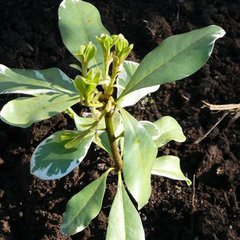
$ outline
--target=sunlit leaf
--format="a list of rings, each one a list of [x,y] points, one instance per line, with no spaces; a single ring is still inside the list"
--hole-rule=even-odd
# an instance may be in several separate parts
[[[84,158],[93,140],[94,132],[90,132],[84,135],[79,139],[78,138],[78,143],[75,148],[66,148],[65,146],[70,140],[74,139],[78,136],[79,132],[75,131],[64,130],[53,134],[38,145],[33,154],[31,160],[31,173],[41,179],[46,180],[50,180],[57,179],[61,178],[66,175],[79,165]]]
[[[151,192],[151,173],[153,162],[156,157],[157,152],[157,148],[154,143],[151,137],[147,132],[143,126],[130,114],[126,111],[120,107],[120,112],[122,116],[124,125],[124,143],[123,162],[124,160],[123,169],[124,179],[127,187],[129,191],[134,198],[138,204],[138,208],[140,209],[148,202]]]
[[[178,157],[170,155],[166,155],[168,156],[163,156],[156,159],[155,159],[152,170],[152,174],[155,175],[166,177],[171,179],[178,180],[186,181],[188,185],[191,185],[191,181],[187,178],[184,175],[181,170],[180,165],[180,160]]]
[[[119,97],[129,82],[131,78],[137,69],[139,65],[139,63],[131,61],[126,61],[128,60],[124,61],[122,65],[121,64],[121,69],[118,75],[117,80],[117,84],[119,87],[117,89],[117,96]]]
[[[108,224],[106,240],[144,240],[145,236],[141,220],[139,215],[133,204],[130,199],[124,187],[120,174],[119,173],[118,185],[118,189],[111,208],[109,219],[109,224]]]
[[[61,226],[61,230],[64,234],[68,235],[72,235],[77,233],[81,231],[88,226],[91,220],[97,216],[101,209],[104,195],[106,186],[106,181],[108,174],[112,169],[109,169],[100,177],[88,185],[82,190],[76,194],[68,201],[65,213],[63,215],[63,222]]]
[[[24,128],[31,126],[33,123],[50,118],[51,117],[66,110],[69,107],[75,104],[79,101],[79,97],[74,94],[70,95],[66,94],[52,93],[54,94],[39,95],[32,97],[21,97],[14,100],[10,101],[6,104],[5,104],[0,113],[1,120],[13,126],[16,126]]]
[[[117,80],[117,84],[118,88],[117,95],[119,97],[129,82],[133,75],[137,69],[139,64],[131,61],[124,61],[122,68],[118,76]],[[160,85],[157,86],[149,87],[135,91],[131,92],[125,96],[121,97],[118,102],[118,104],[122,107],[131,106],[135,104],[142,98],[148,94],[156,91],[159,89]]]
[[[112,155],[111,150],[111,148],[108,137],[107,133],[104,129],[104,131],[98,131],[98,132],[95,137],[94,142],[95,144],[104,150],[109,154]]]
[[[76,128],[78,129],[76,130],[83,131],[89,129],[89,127],[96,121],[91,117],[81,117],[74,112],[71,108],[68,108],[66,111],[67,114],[74,120]]]
[[[108,32],[103,25],[101,21],[100,15],[97,9],[91,4],[87,2],[79,0],[64,0],[60,5],[58,13],[59,15],[59,26],[63,42],[69,51],[74,55],[79,51],[81,45],[87,45],[90,41],[96,46],[97,50],[95,57],[90,65],[95,65],[101,68],[103,67],[103,54],[100,43],[97,41],[96,36],[99,36],[103,33],[108,34]]]
[[[156,139],[155,140],[156,145],[159,147],[160,147],[168,143],[168,142],[173,140],[179,142],[184,142],[186,139],[181,127],[175,119],[169,116],[165,116],[154,122],[154,125],[157,126],[160,133],[159,137]]]
[[[0,94],[18,93],[25,94],[33,95],[35,96],[41,94],[51,93],[74,94],[79,95],[73,84],[72,80],[59,69],[57,68],[52,68],[41,70],[36,70],[14,69],[10,69],[4,65],[0,65]]]
[[[113,116],[112,118],[114,131],[114,135],[116,138],[120,136],[124,130],[124,127],[122,118],[118,111],[116,111]]]
[[[149,121],[147,121],[143,120],[145,121],[140,121],[140,122],[144,128],[145,128],[148,133],[152,138],[154,141],[158,139],[160,136],[160,131],[157,125]]]
[[[225,35],[225,31],[219,26],[212,25],[207,27],[182,34],[172,36],[166,39],[156,48],[151,52],[145,56],[123,92],[122,91],[121,98],[131,92],[148,87],[171,82],[182,79],[192,74],[201,68],[206,63],[212,52],[215,41]]]

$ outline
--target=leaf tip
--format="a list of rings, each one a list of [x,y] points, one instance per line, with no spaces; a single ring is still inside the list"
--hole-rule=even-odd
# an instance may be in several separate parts
[[[69,224],[63,223],[60,226],[60,230],[62,234],[66,236],[70,236],[76,234],[80,232],[86,228],[86,226],[82,225],[82,224],[74,229],[71,229],[71,224],[69,227]],[[63,217],[64,219],[64,215],[63,213]]]
[[[186,180],[185,180],[188,186],[191,186],[192,183],[190,179],[186,178]]]
[[[65,9],[66,7],[66,0],[63,0],[60,4],[59,9],[61,7]]]
[[[220,26],[214,25],[210,25],[213,27],[217,28],[217,30],[215,34],[214,33],[214,37],[218,38],[222,38],[226,33],[226,31],[222,28]]]
[[[0,74],[5,74],[7,69],[8,69],[5,65],[1,64],[0,65]]]

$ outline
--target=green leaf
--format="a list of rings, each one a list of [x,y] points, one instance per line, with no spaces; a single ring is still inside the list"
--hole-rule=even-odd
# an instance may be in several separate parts
[[[63,222],[61,226],[61,230],[64,234],[68,235],[72,235],[77,233],[81,231],[88,226],[91,220],[97,216],[101,209],[104,195],[106,186],[106,181],[108,174],[112,169],[109,169],[100,177],[85,187],[85,188],[75,195],[68,201],[65,213],[63,215]]]
[[[117,138],[122,134],[124,130],[123,121],[121,116],[119,112],[117,111],[116,111],[113,116],[112,118],[114,131],[114,136]]]
[[[52,68],[41,70],[33,70],[15,69],[11,69],[3,65],[0,65],[0,94],[5,94],[16,93],[32,95],[36,96],[40,94],[56,93],[77,94],[78,93],[73,84],[72,80],[59,69],[57,68]]]
[[[188,185],[191,185],[191,181],[187,178],[184,175],[181,170],[180,165],[180,160],[178,157],[170,155],[166,156],[163,156],[156,159],[155,158],[154,164],[152,170],[152,174],[155,175],[166,177],[171,179],[178,180],[186,181]]]
[[[186,137],[185,137],[181,127],[175,119],[169,116],[165,116],[155,122],[154,123],[158,128],[160,132],[160,136],[156,139],[155,140],[155,144],[159,147],[160,147],[166,144],[170,141],[173,140],[179,142],[184,142],[186,139]]]
[[[59,26],[63,42],[69,51],[74,55],[79,51],[81,45],[87,45],[90,41],[96,46],[97,50],[95,57],[91,63],[91,65],[99,66],[101,63],[100,67],[103,68],[103,52],[99,41],[97,41],[96,36],[99,36],[103,33],[108,34],[108,32],[103,25],[101,21],[100,15],[98,11],[92,4],[79,0],[65,0],[60,4],[58,13],[59,15]]]
[[[141,209],[148,201],[151,194],[151,173],[153,162],[156,157],[157,153],[157,148],[154,143],[151,137],[147,132],[143,126],[130,114],[126,111],[120,107],[120,112],[122,116],[124,125],[124,143],[123,162],[124,160],[123,169],[124,179],[128,189],[131,194],[138,203],[138,208]]]
[[[32,70],[10,69],[3,65],[0,65],[0,94],[5,94],[16,93],[32,95],[36,97],[22,97],[11,101],[6,104],[1,111],[0,116],[3,121],[11,125],[25,128],[30,126],[31,124],[51,117],[65,110],[79,101],[79,95],[73,84],[72,80],[60,70],[56,68],[51,68],[43,70]]]
[[[74,112],[71,108],[69,108],[66,110],[66,114],[68,114],[74,121],[75,125],[77,129],[77,130],[82,131],[86,130],[96,121],[91,117],[81,117]]]
[[[33,123],[41,121],[49,118],[59,113],[65,111],[69,107],[79,102],[79,96],[75,94],[66,94],[52,93],[54,94],[38,95],[35,97],[21,97],[14,100],[10,101],[6,104],[5,104],[0,113],[1,120],[13,126],[16,126],[24,128],[31,126]]]
[[[139,65],[138,63],[131,61],[124,61],[123,65],[122,63],[122,68],[118,76],[117,81],[117,96],[119,97],[131,79],[133,75],[137,69]],[[142,98],[148,94],[149,94],[158,90],[160,86],[161,85],[156,85],[158,86],[148,87],[132,92],[124,96],[119,98],[118,103],[121,107],[131,106],[135,104]]]
[[[72,136],[70,140],[69,138],[69,141],[63,146],[67,149],[71,149],[78,148],[80,142],[87,136],[92,134],[94,132],[91,130],[86,130],[82,132],[80,132],[80,131],[73,135],[73,138]]]
[[[206,63],[212,52],[215,41],[225,35],[225,31],[219,26],[212,25],[207,27],[182,34],[169,37],[165,40],[155,49],[144,57],[141,63],[129,82],[122,94],[121,97],[136,90],[141,89],[182,79],[192,74],[201,68]]]
[[[139,215],[133,204],[130,199],[124,187],[120,174],[119,173],[118,186],[116,195],[111,208],[109,219],[109,224],[108,224],[106,240],[144,240],[145,236],[141,220]]]
[[[140,64],[132,61],[126,61],[128,60],[124,61],[121,67],[120,71],[117,77],[117,84],[119,87],[117,89],[117,96],[120,96],[123,91],[129,82],[131,78],[137,69],[139,65]]]
[[[64,130],[53,134],[38,145],[33,154],[31,160],[31,173],[41,179],[46,180],[52,180],[61,178],[66,175],[79,165],[84,158],[93,140],[94,134],[92,131],[87,134],[83,135],[81,139],[79,139],[78,145],[74,148],[66,148],[65,146],[70,140],[75,138],[79,133],[78,131],[74,131]]]
[[[80,72],[82,72],[82,70],[80,66],[76,64],[70,64],[69,66],[76,70]]]
[[[104,129],[104,131],[98,131],[98,132],[95,137],[94,142],[95,144],[104,150],[110,155],[112,155],[111,148],[108,137],[107,133]]]
[[[158,139],[160,136],[160,131],[157,125],[149,121],[147,121],[143,120],[145,121],[140,121],[140,122],[145,129],[152,138],[154,141]]]

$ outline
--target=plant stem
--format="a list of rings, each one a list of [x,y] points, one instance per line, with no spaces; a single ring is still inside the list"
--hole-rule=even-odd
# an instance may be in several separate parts
[[[110,145],[112,154],[112,157],[114,161],[115,167],[116,172],[120,171],[122,168],[123,163],[122,160],[118,147],[116,139],[114,135],[114,130],[112,116],[113,116],[113,112],[108,112],[105,116],[106,129]]]
[[[105,61],[104,68],[103,79],[107,79],[108,77],[109,69],[111,62],[111,58],[108,56],[106,56],[104,60],[105,60],[104,63]]]
[[[105,95],[109,96],[112,95],[114,89],[114,85],[116,80],[116,78],[119,72],[119,65],[117,65],[113,67],[113,71],[110,79],[110,82],[105,92]]]
[[[88,63],[84,63],[83,61],[82,66],[82,76],[85,77],[87,76],[88,70]]]

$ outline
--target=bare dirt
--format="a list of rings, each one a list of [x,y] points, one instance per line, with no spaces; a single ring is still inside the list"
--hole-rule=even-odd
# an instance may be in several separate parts
[[[161,86],[160,90],[128,110],[139,119],[155,120],[162,116],[171,115],[179,121],[187,137],[187,141],[181,144],[171,143],[159,151],[160,154],[172,154],[180,157],[183,171],[191,179],[195,178],[195,184],[189,188],[185,183],[157,177],[152,178],[153,191],[149,204],[140,211],[147,240],[240,240],[240,118],[229,124],[234,115],[229,113],[211,133],[199,143],[195,142],[213,126],[224,113],[220,112],[212,112],[206,108],[202,108],[202,101],[218,104],[239,103],[240,89],[239,69],[240,51],[240,0],[203,0],[195,1],[191,0],[111,1],[102,1],[90,0],[100,11],[104,23],[111,33],[123,33],[135,46],[130,59],[139,61],[165,38],[172,35],[213,24],[223,27],[227,33],[223,39],[218,40],[212,56],[206,65],[193,76],[178,82]],[[73,124],[67,116],[60,114],[51,119],[35,124],[29,130],[12,127],[0,122],[0,240],[15,240],[77,240],[100,240],[105,238],[107,219],[116,185],[116,177],[111,175],[108,180],[108,188],[101,213],[83,232],[71,237],[63,236],[59,230],[61,216],[70,197],[101,174],[110,164],[108,157],[102,152],[92,146],[84,162],[68,176],[58,181],[42,181],[29,174],[30,157],[34,149],[41,141],[54,132],[63,129],[73,129]],[[68,66],[75,61],[63,45],[57,25],[57,10],[60,0],[51,1],[43,0],[1,0],[0,5],[0,63],[14,68],[41,69],[56,66],[71,76],[75,73]],[[14,96],[1,96],[0,103],[1,107]]]

